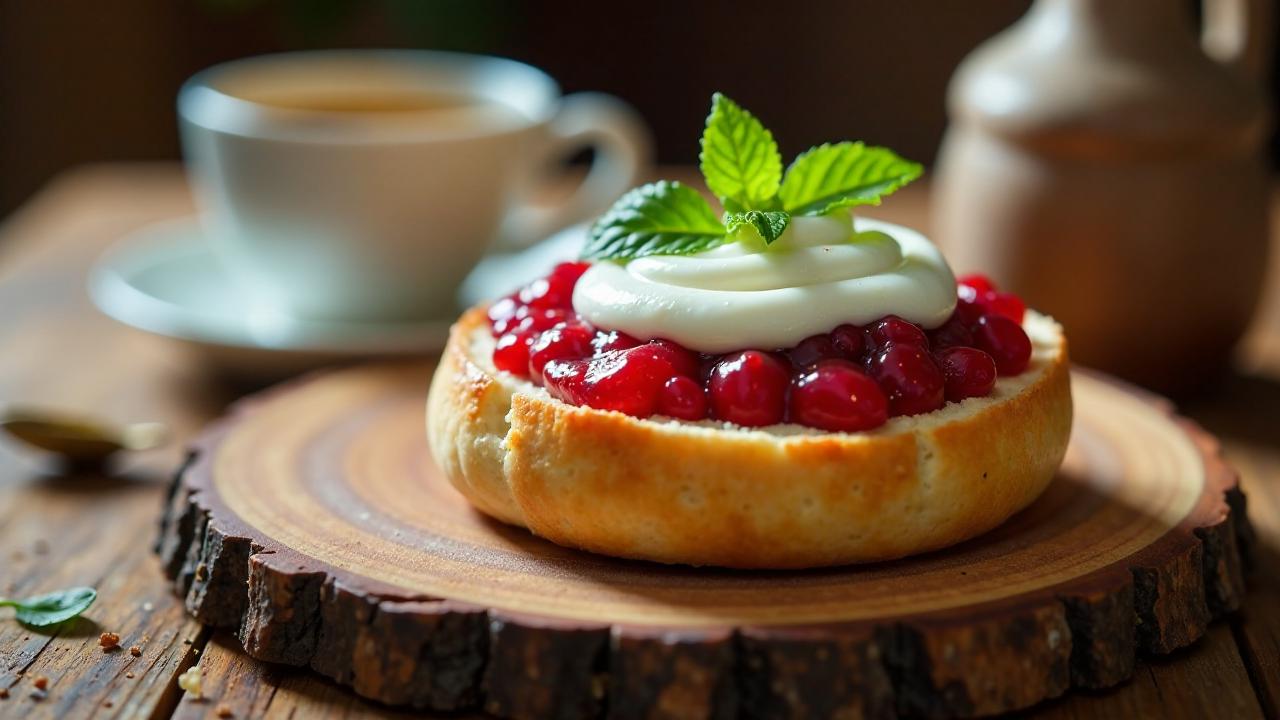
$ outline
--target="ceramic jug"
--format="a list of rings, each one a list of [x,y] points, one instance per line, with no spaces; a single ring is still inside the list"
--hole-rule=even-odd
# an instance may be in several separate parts
[[[1262,151],[1270,116],[1257,77],[1269,32],[1270,0],[1206,0],[1203,34],[1198,38],[1190,5],[1173,0],[1037,0],[1020,21],[973,52],[959,67],[949,87],[950,126],[940,152],[934,196],[934,233],[958,272],[981,271],[1065,324],[1074,359],[1160,390],[1178,392],[1202,383],[1224,364],[1249,319],[1259,295],[1268,241],[1268,183]]]

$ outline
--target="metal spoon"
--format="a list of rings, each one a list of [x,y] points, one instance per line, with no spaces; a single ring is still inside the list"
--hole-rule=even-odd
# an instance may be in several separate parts
[[[152,449],[168,441],[168,430],[162,423],[148,422],[118,426],[97,420],[63,413],[33,408],[11,407],[0,416],[0,427],[4,432],[28,445],[57,455],[74,464],[89,465],[100,463],[119,451],[138,451]]]

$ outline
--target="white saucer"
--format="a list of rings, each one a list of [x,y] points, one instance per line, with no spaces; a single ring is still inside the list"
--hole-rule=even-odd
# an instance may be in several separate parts
[[[151,225],[134,233],[103,255],[89,275],[89,292],[96,305],[106,314],[123,323],[189,345],[212,364],[238,375],[261,377],[285,375],[316,366],[360,358],[430,354],[442,350],[451,320],[411,322],[333,321],[290,317],[250,304],[211,253],[196,219],[189,217]]]
[[[458,296],[460,306],[469,307],[483,301],[496,299],[533,280],[543,276],[557,263],[577,258],[585,242],[591,223],[581,223],[558,232],[526,249],[514,253],[490,255],[481,261],[464,282]]]

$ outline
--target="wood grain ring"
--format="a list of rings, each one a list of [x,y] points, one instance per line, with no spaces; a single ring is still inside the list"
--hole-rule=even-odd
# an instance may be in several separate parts
[[[1076,422],[1067,459],[1055,483],[1033,506],[982,538],[927,556],[870,566],[799,572],[742,572],[662,566],[595,556],[555,546],[476,514],[435,469],[425,444],[422,413],[430,367],[391,365],[343,370],[299,381],[244,401],[196,442],[190,460],[176,477],[157,548],[165,569],[196,619],[237,630],[247,653],[262,660],[310,667],[378,701],[438,710],[483,709],[505,717],[812,717],[973,716],[1024,708],[1073,687],[1108,687],[1130,676],[1136,652],[1166,653],[1199,639],[1211,619],[1238,608],[1250,535],[1235,474],[1222,462],[1215,442],[1161,401],[1096,375],[1075,373]]]

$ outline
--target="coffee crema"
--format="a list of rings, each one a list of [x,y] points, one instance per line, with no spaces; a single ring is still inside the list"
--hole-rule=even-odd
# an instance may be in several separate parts
[[[238,98],[261,105],[288,110],[328,113],[388,113],[435,112],[469,110],[500,110],[503,106],[487,99],[461,94],[449,94],[434,92],[392,92],[386,91],[361,93],[351,92],[309,92],[285,92],[235,93]]]

